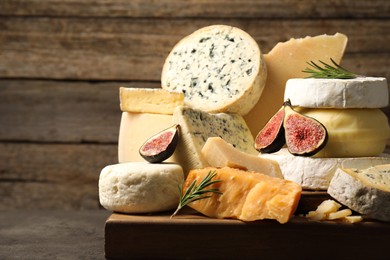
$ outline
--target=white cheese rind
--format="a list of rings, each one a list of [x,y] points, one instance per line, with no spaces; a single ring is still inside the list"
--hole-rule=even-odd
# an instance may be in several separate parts
[[[329,194],[338,201],[351,209],[374,219],[385,221],[390,221],[390,165],[383,166],[378,166],[360,171],[355,171],[351,169],[338,169],[331,181],[328,191]]]
[[[175,152],[176,160],[182,167],[186,175],[191,169],[197,169],[206,167],[208,164],[207,159],[200,153],[203,147],[209,137],[221,137],[227,142],[231,143],[234,147],[243,152],[256,155],[259,153],[254,148],[254,139],[249,130],[242,116],[235,114],[220,113],[216,114],[208,113],[200,110],[187,107],[177,107],[174,112],[173,117],[174,123],[180,125],[180,138]]]
[[[324,190],[328,189],[331,180],[338,168],[344,168],[346,167],[360,169],[364,169],[373,166],[383,164],[390,163],[390,155],[384,154],[380,156],[376,157],[341,158],[318,158],[297,156],[291,155],[285,147],[278,152],[270,154],[259,154],[259,157],[271,159],[278,162],[282,172],[284,179],[290,180],[302,185],[302,189],[313,190]]]
[[[163,67],[161,79],[163,89],[174,92],[182,92],[185,96],[185,105],[197,109],[201,109],[207,112],[219,112],[234,113],[245,115],[253,108],[259,99],[263,90],[266,79],[266,67],[259,47],[255,40],[247,33],[238,28],[225,25],[212,25],[200,29],[184,38],[176,44],[166,59]]]
[[[182,168],[178,165],[165,163],[159,164],[152,164],[145,162],[128,163],[109,165],[103,168],[100,174],[99,183],[99,199],[102,206],[108,210],[123,213],[147,213],[163,211],[174,209],[178,204],[179,199],[178,186],[184,182],[184,177]]]
[[[386,78],[378,77],[359,77],[354,79],[323,79],[307,78],[303,79],[297,78],[288,80],[285,87],[284,100],[290,99],[293,106],[312,108],[380,108],[388,106],[389,98],[387,82]]]

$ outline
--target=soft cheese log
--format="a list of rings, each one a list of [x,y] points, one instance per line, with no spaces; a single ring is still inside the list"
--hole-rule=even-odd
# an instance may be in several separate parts
[[[389,98],[387,82],[386,78],[378,77],[360,77],[353,79],[319,79],[315,78],[297,79],[289,79],[286,84],[284,96],[284,100],[290,99],[292,105],[295,106],[310,108],[338,108],[342,109],[347,108],[380,108],[387,107],[389,103]]]
[[[254,140],[242,116],[235,114],[220,113],[214,114],[208,113],[201,110],[189,108],[190,107],[177,107],[174,112],[173,117],[174,123],[180,125],[180,138],[175,153],[175,159],[183,168],[186,175],[189,170],[207,167],[208,165],[207,159],[200,153],[203,147],[209,137],[214,137],[218,136],[235,146],[239,150],[246,153],[257,155],[258,153],[254,148]]]
[[[123,112],[122,114],[119,133],[118,146],[118,159],[119,163],[130,162],[135,162],[139,161],[144,162],[145,160],[140,156],[139,151],[140,148],[148,138],[173,125],[172,115],[144,113],[133,113]],[[175,153],[166,161],[169,162],[175,162]]]
[[[176,106],[180,106],[184,104],[184,95],[181,93],[175,93],[167,91],[163,89],[153,88],[129,88],[121,87],[119,93],[120,91],[120,106],[121,110],[125,112],[140,113],[147,113],[168,114],[172,115],[173,111]]]
[[[390,164],[386,164],[384,165],[379,165],[362,170],[346,169],[338,169],[331,181],[328,192],[331,196],[344,205],[347,206],[353,210],[372,218],[384,221],[390,221]]]
[[[190,207],[207,216],[218,218],[234,218],[246,221],[252,221],[264,219],[274,219],[281,223],[287,223],[295,211],[299,201],[301,193],[301,186],[293,182],[278,178],[271,177],[260,173],[250,172],[227,167],[221,168],[208,167],[203,169],[191,170],[184,184],[184,191],[195,179],[198,184],[209,172],[216,172],[216,176],[212,180],[222,180],[210,186],[210,188],[217,188],[223,194],[211,194],[210,198],[199,200],[189,204]]]
[[[170,91],[185,93],[185,104],[190,107],[210,112],[220,112],[246,114],[252,109],[257,102],[263,90],[266,78],[266,67],[258,45],[250,35],[240,29],[225,25],[212,25],[198,30],[186,37],[176,44],[168,56],[164,64],[161,78],[162,88]]]
[[[273,177],[283,178],[279,165],[276,161],[264,158],[261,158],[255,155],[242,152],[234,147],[233,145],[227,142],[223,139],[219,137],[209,137],[203,147],[201,151],[202,155],[206,159],[210,166],[215,167],[229,167],[234,168],[261,173]]]
[[[384,152],[388,140],[390,136],[390,129],[387,116],[379,109],[319,109],[301,108],[297,107],[294,109],[305,115],[315,118],[326,127],[328,134],[328,141],[325,147],[313,157],[357,157],[376,156]]]
[[[347,37],[339,32],[334,35],[322,35],[314,37],[307,37],[299,39],[291,39],[286,42],[280,42],[268,53],[264,55],[267,68],[267,80],[262,95],[254,108],[244,117],[253,135],[256,136],[269,120],[280,108],[284,101],[284,97],[285,85],[288,79],[295,78],[306,78],[308,74],[301,72],[309,65],[305,62],[321,60],[325,62],[329,62],[331,58],[339,64],[343,56],[347,43]]]
[[[126,213],[147,213],[170,210],[177,206],[179,201],[178,186],[183,183],[184,177],[182,169],[179,165],[166,163],[152,164],[145,162],[135,162],[131,163],[126,163],[109,165],[102,169],[99,180],[99,197],[101,205],[105,208],[112,211]]]
[[[390,155],[383,154],[382,156],[374,157],[339,158],[318,158],[297,156],[291,155],[285,147],[278,152],[270,154],[261,153],[258,157],[274,160],[278,162],[284,178],[288,180],[293,181],[301,185],[303,189],[312,190],[327,190],[330,182],[335,173],[338,168],[348,168],[363,169],[377,165],[390,163]]]

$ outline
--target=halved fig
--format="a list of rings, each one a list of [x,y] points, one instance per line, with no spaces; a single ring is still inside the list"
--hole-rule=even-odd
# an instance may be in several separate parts
[[[179,125],[176,124],[162,131],[151,137],[141,146],[139,150],[139,154],[147,161],[151,163],[159,163],[164,161],[170,157],[174,152],[176,148],[179,138]]]
[[[273,153],[278,151],[284,146],[285,142],[285,131],[283,125],[284,116],[285,112],[283,106],[267,123],[263,129],[259,132],[255,139],[255,149],[261,152],[266,153]]]
[[[284,104],[285,115],[283,124],[285,129],[285,136],[287,147],[290,153],[295,155],[302,156],[310,156],[315,154],[321,150],[326,144],[328,139],[328,134],[325,126],[315,119],[311,117],[302,114],[294,110],[289,99]]]

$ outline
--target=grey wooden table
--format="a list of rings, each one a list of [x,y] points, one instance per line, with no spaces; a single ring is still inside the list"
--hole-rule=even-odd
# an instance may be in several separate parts
[[[15,210],[11,211],[0,211],[0,259],[105,259],[104,252],[104,224],[111,212],[103,210],[69,211],[55,210]]]

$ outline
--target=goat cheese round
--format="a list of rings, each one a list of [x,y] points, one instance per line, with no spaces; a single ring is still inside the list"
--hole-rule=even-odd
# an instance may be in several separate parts
[[[389,98],[387,82],[386,78],[378,77],[360,77],[353,79],[328,79],[306,78],[305,79],[297,78],[288,80],[285,87],[284,100],[290,99],[293,106],[312,108],[380,108],[388,106],[389,102]]]
[[[381,156],[373,157],[338,158],[319,158],[296,156],[290,154],[286,148],[282,148],[280,151],[271,154],[261,153],[260,152],[259,157],[270,159],[278,162],[283,175],[283,178],[297,183],[301,185],[303,189],[312,190],[326,190],[329,186],[331,180],[338,168],[348,168],[363,169],[377,165],[390,163],[390,155],[382,154]]]
[[[331,181],[328,189],[328,193],[339,202],[353,210],[372,218],[384,221],[390,221],[390,164],[385,164],[372,167],[363,170],[347,169],[338,169]]]
[[[153,164],[145,162],[131,162],[119,164],[109,165],[103,168],[100,174],[99,183],[99,197],[101,205],[108,210],[124,213],[147,213],[163,211],[174,209],[178,205],[179,199],[178,186],[184,182],[184,176],[183,171],[180,165],[168,163]]]
[[[245,115],[256,105],[262,93],[266,80],[266,66],[258,44],[249,34],[238,28],[225,25],[212,25],[198,30],[179,41],[170,52],[164,64],[161,78],[162,88],[169,91],[184,93],[184,103],[191,108],[201,109],[207,112],[225,112]]]

